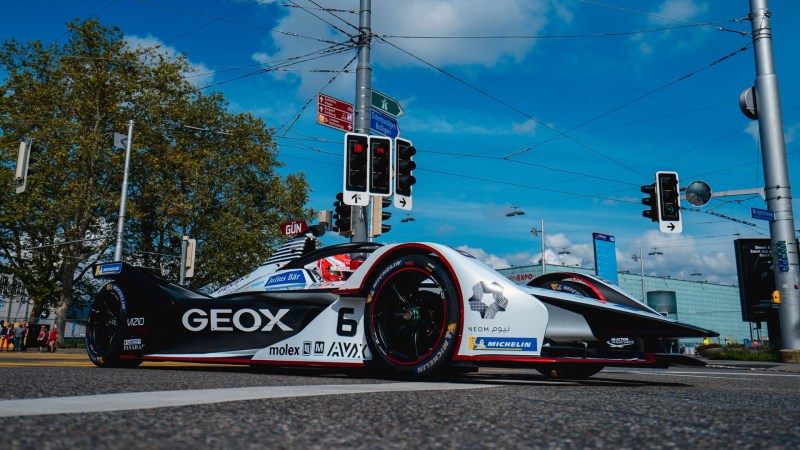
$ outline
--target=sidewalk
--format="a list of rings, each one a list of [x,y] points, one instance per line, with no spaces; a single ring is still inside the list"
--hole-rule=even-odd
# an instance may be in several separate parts
[[[722,369],[753,370],[764,370],[780,372],[800,373],[800,364],[794,364],[778,362],[756,361],[721,360],[713,360],[700,357],[699,359],[707,363],[707,368]]]

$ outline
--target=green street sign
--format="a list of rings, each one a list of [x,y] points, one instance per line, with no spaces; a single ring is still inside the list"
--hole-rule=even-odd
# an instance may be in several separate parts
[[[371,107],[396,118],[403,115],[404,111],[399,102],[396,100],[388,96],[373,89],[371,92]]]

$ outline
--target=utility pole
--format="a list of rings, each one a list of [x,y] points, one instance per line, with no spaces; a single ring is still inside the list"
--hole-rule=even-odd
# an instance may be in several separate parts
[[[371,95],[371,76],[370,45],[372,36],[371,29],[371,0],[360,0],[358,48],[358,62],[356,72],[356,88],[354,129],[358,133],[370,134]],[[369,242],[367,214],[368,207],[360,206],[352,206],[352,226],[353,234],[350,242]]]
[[[114,256],[114,262],[122,261],[123,254],[122,243],[123,238],[128,186],[128,179],[133,129],[134,121],[130,119],[126,144],[126,148],[123,179],[121,191],[120,207],[119,212],[116,241]]]
[[[755,103],[762,149],[766,200],[768,209],[774,212],[775,220],[770,223],[770,231],[776,287],[780,294],[781,301],[779,311],[782,338],[781,353],[785,362],[800,362],[800,283],[797,248],[787,161],[777,76],[774,72],[774,65],[770,22],[771,14],[767,6],[767,0],[750,0],[750,15],[756,67],[755,94]]]

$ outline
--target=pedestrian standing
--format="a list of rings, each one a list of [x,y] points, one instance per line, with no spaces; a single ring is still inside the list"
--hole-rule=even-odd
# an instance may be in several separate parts
[[[29,331],[29,327],[27,323],[27,321],[23,321],[22,324],[24,330],[23,337],[21,345],[21,350],[26,352],[28,347],[27,343],[27,339]]]
[[[3,336],[2,337],[2,341],[0,341],[0,352],[4,350],[8,352],[11,351],[9,345],[14,333],[14,324],[10,321]]]
[[[7,327],[4,320],[0,320],[0,351],[2,351],[2,347],[5,336],[7,331]]]
[[[54,323],[50,330],[48,338],[48,352],[56,352],[58,345],[58,330],[56,324]]]
[[[24,334],[24,328],[22,323],[15,328],[13,339],[14,351],[17,352],[23,352],[22,346]]]
[[[37,338],[37,344],[39,348],[39,349],[40,354],[43,350],[43,349],[47,347],[48,332],[46,326],[42,325],[40,329],[40,331]]]

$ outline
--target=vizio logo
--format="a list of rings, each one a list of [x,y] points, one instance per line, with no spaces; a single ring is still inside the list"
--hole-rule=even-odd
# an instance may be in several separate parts
[[[143,317],[132,317],[127,319],[127,325],[131,327],[140,326],[144,326],[145,320]]]

